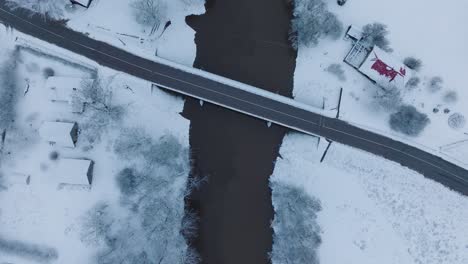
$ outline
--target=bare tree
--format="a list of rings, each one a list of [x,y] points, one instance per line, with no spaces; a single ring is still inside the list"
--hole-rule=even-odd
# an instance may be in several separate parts
[[[362,43],[369,47],[376,46],[388,52],[391,52],[392,50],[390,47],[390,43],[386,36],[390,33],[388,32],[387,26],[381,23],[377,23],[368,24],[363,27],[363,34]]]
[[[133,9],[134,16],[137,22],[142,25],[151,27],[151,34],[158,30],[160,26],[164,21],[166,17],[167,7],[165,0],[135,0],[130,4]]]
[[[16,8],[23,8],[32,11],[31,16],[35,13],[39,14],[45,17],[47,16],[54,19],[58,19],[63,17],[64,7],[66,2],[62,0],[6,0],[6,4],[11,8],[15,9]]]
[[[78,102],[85,103],[86,105],[85,117],[80,127],[81,133],[90,143],[92,143],[100,139],[101,134],[108,126],[114,122],[120,121],[125,112],[125,108],[121,105],[117,105],[113,103],[112,89],[111,85],[112,79],[106,81],[99,78],[92,82],[84,81],[81,87],[74,96],[73,100]]]
[[[294,8],[289,37],[293,48],[297,49],[301,45],[317,45],[320,39],[328,36],[333,39],[337,39],[341,34],[343,30],[342,24],[335,15],[329,11],[327,5],[321,0],[294,0]]]
[[[272,251],[270,257],[272,263],[305,263],[314,264],[319,263],[318,254],[318,248],[322,242],[321,237],[321,229],[317,222],[317,214],[321,209],[321,205],[319,200],[306,194],[304,190],[275,181],[270,183],[275,214],[272,224],[274,230]]]

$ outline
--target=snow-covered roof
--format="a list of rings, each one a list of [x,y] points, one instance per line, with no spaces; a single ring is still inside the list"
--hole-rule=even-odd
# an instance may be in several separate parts
[[[60,159],[55,171],[57,177],[60,183],[64,184],[81,185],[91,185],[92,181],[92,166],[93,164],[91,160],[77,159]]]
[[[83,112],[84,104],[83,102],[79,102],[78,96],[76,96],[78,91],[85,85],[91,85],[95,81],[92,79],[88,79],[72,77],[60,77],[52,76],[47,79],[45,85],[48,92],[50,100],[55,101],[66,102],[70,104],[72,108],[72,112],[79,113]]]
[[[77,134],[76,127],[76,123],[60,122],[44,122],[39,130],[41,137],[48,142],[52,142],[60,146],[74,148],[76,140]]]
[[[356,40],[360,40],[362,37],[362,31],[360,29],[353,25],[350,25],[346,33],[347,35],[348,36]]]
[[[373,48],[364,62],[358,70],[373,80],[380,86],[385,89],[400,88],[404,88],[406,83],[409,78],[409,71],[407,67],[401,62],[386,52],[381,49],[377,47],[373,47]]]

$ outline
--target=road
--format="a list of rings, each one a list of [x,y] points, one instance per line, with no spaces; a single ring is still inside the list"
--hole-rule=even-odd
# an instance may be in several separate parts
[[[0,20],[4,24],[14,28],[19,31],[86,57],[102,65],[155,83],[165,88],[246,114],[270,121],[274,123],[313,135],[319,135],[333,141],[369,152],[399,163],[416,171],[431,179],[441,183],[450,188],[468,196],[468,174],[467,170],[430,153],[384,136],[362,129],[338,119],[330,118],[278,101],[274,100],[209,79],[142,58],[105,43],[92,39],[83,34],[67,28],[60,23],[47,21],[37,16],[32,17],[20,10],[13,12],[9,11],[2,0],[0,4]]]

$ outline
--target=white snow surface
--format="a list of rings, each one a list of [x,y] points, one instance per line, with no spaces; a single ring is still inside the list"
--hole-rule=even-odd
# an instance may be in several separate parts
[[[404,89],[403,94],[403,102],[414,106],[430,118],[431,122],[418,137],[409,137],[391,130],[388,123],[391,112],[379,107],[374,97],[377,87],[355,69],[344,63],[343,60],[351,47],[351,41],[322,39],[316,47],[299,47],[293,93],[296,100],[318,107],[322,106],[324,100],[336,104],[340,87],[344,88],[341,107],[340,118],[362,127],[424,149],[460,165],[468,168],[468,156],[463,157],[451,155],[451,153],[441,151],[445,145],[468,139],[468,126],[458,130],[448,127],[448,117],[454,113],[460,113],[468,118],[467,93],[465,76],[468,65],[468,35],[466,31],[468,2],[464,0],[455,0],[443,3],[433,0],[417,0],[411,1],[397,0],[391,1],[353,0],[340,7],[334,2],[328,2],[329,9],[336,14],[346,28],[350,25],[361,27],[369,23],[380,22],[388,25],[390,45],[393,50],[392,56],[402,62],[405,57],[413,56],[422,60],[423,64],[421,71],[414,74],[422,79],[420,85],[412,90]],[[333,63],[341,64],[345,72],[346,80],[342,81],[324,70]],[[427,88],[430,79],[435,76],[440,76],[443,80],[442,89],[434,93],[430,92]],[[443,100],[448,91],[455,91],[459,99],[452,104]],[[444,113],[444,109],[450,109],[449,115]],[[439,113],[433,113],[434,108],[438,109]]]
[[[181,0],[159,0],[166,2],[167,10],[166,18],[172,24],[163,32],[165,22],[164,20],[159,30],[153,34],[149,34],[151,28],[140,25],[136,21],[133,13],[133,9],[130,5],[133,1],[125,0],[99,0],[92,3],[88,9],[77,6],[66,13],[66,17],[71,20],[66,24],[72,29],[89,34],[90,37],[110,44],[146,58],[153,59],[157,56],[166,59],[191,67],[195,59],[196,51],[196,46],[194,42],[195,32],[185,22],[185,17],[189,15],[196,15],[203,14],[205,10],[203,1],[198,1],[198,5],[187,5]]]
[[[318,212],[318,222],[322,229],[322,244],[318,250],[321,264],[350,263],[386,263],[465,264],[468,260],[468,199],[413,171],[388,160],[333,142],[323,163],[319,163],[326,141],[322,139],[321,146],[317,148],[316,139],[305,135],[291,133],[285,137],[280,151],[282,158],[278,158],[271,181],[276,181],[302,188],[310,195],[320,200],[323,209]]]
[[[39,50],[85,65],[85,69],[35,54],[27,50],[21,50],[17,68],[19,85],[26,88],[20,94],[16,125],[20,127],[22,132],[8,141],[15,144],[8,156],[4,157],[0,168],[5,178],[8,189],[0,192],[0,237],[56,248],[60,256],[54,263],[82,264],[89,263],[91,258],[100,249],[87,246],[80,240],[80,227],[84,213],[100,201],[118,204],[120,195],[113,176],[126,164],[112,153],[112,142],[120,131],[108,130],[104,133],[100,142],[95,144],[91,150],[81,146],[79,137],[76,149],[68,149],[55,145],[51,145],[40,138],[39,129],[42,122],[54,120],[76,121],[80,124],[82,116],[71,112],[67,104],[55,103],[51,102],[45,87],[46,80],[42,72],[47,67],[54,68],[56,76],[64,76],[76,78],[90,78],[91,74],[86,68],[97,67],[100,77],[111,82],[113,89],[113,100],[121,104],[125,104],[128,111],[123,120],[123,125],[130,127],[138,126],[156,138],[171,133],[182,143],[183,147],[188,148],[189,121],[178,115],[183,109],[184,100],[159,90],[151,91],[151,83],[112,70],[100,67],[95,63],[69,52],[14,31],[8,31],[0,24],[0,62],[4,62],[15,45],[28,42]],[[57,162],[65,158],[89,159],[95,162],[92,188],[58,186],[52,175]],[[11,255],[1,253],[0,263],[28,264],[37,262]],[[173,195],[182,195],[185,188],[185,181],[180,181],[174,186]],[[55,151],[59,153],[58,161],[50,160],[49,155]]]

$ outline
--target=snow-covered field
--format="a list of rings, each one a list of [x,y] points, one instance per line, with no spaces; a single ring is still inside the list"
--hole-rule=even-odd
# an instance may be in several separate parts
[[[317,214],[317,221],[321,230],[317,232],[323,243],[317,247],[310,246],[308,250],[317,252],[321,264],[344,263],[386,263],[465,264],[468,260],[468,199],[417,173],[385,159],[333,142],[322,164],[320,161],[326,141],[322,140],[317,148],[317,138],[292,133],[286,136],[280,151],[282,158],[278,158],[271,180],[274,188],[280,185],[292,186],[303,190],[306,194],[320,202],[322,208]],[[283,245],[293,245],[309,239],[308,235],[296,236],[279,237]],[[273,196],[273,204],[281,204],[277,197]],[[273,222],[276,234],[278,225]]]
[[[166,9],[164,22],[154,34],[150,34],[150,28],[137,23],[133,13],[133,9],[130,5],[132,1],[126,0],[98,0],[93,2],[88,9],[82,8],[78,6],[65,12],[65,17],[71,20],[66,24],[71,28],[81,32],[87,33],[91,37],[108,43],[144,57],[152,59],[156,56],[176,62],[188,66],[192,66],[196,54],[196,50],[194,41],[195,33],[185,22],[185,17],[189,15],[196,15],[205,13],[204,1],[163,0],[159,1],[165,3]],[[166,21],[171,21],[170,26],[163,32]],[[110,11],[113,15],[108,15]]]
[[[445,146],[457,142],[468,140],[468,124],[460,129],[452,129],[448,124],[448,117],[457,112],[468,118],[468,110],[466,99],[468,95],[465,78],[465,72],[468,67],[468,49],[468,34],[464,34],[468,19],[464,12],[468,9],[468,2],[461,0],[446,2],[418,0],[412,1],[397,0],[393,1],[350,0],[343,6],[339,6],[334,2],[328,2],[329,9],[343,22],[345,29],[350,25],[361,27],[372,22],[380,22],[388,26],[390,46],[393,50],[392,56],[402,61],[405,57],[413,56],[422,60],[423,67],[416,75],[422,80],[416,88],[402,91],[403,102],[415,106],[419,111],[428,115],[430,123],[418,137],[411,137],[391,130],[388,123],[391,112],[380,107],[375,98],[377,87],[356,70],[342,61],[351,47],[351,42],[343,39],[334,40],[322,39],[316,47],[308,47],[300,46],[295,74],[294,95],[296,100],[320,107],[324,100],[330,104],[330,108],[335,107],[340,88],[343,90],[340,118],[368,129],[406,141],[443,156],[448,155],[460,164],[468,165],[468,156],[464,155],[467,144],[461,144],[458,148],[452,145],[447,152]],[[340,64],[344,72],[345,79],[341,80],[324,70],[331,64]],[[433,76],[439,76],[443,79],[442,88],[438,91],[432,92],[426,87]],[[456,92],[457,98],[453,103],[443,98],[450,91]],[[444,113],[447,108],[450,113]]]
[[[13,55],[17,64],[11,77],[16,79],[18,94],[17,116],[13,126],[7,132],[1,160],[0,225],[0,263],[92,263],[97,254],[104,263],[112,263],[112,255],[109,251],[124,252],[136,243],[156,243],[145,253],[127,251],[126,262],[143,261],[144,257],[164,256],[160,263],[180,263],[187,254],[187,246],[180,232],[181,228],[190,228],[190,223],[181,221],[184,214],[184,200],[189,170],[188,141],[189,121],[180,116],[185,101],[157,89],[152,89],[150,83],[112,70],[100,67],[93,62],[13,31],[7,31],[0,25],[1,50],[0,55],[1,67],[14,67],[6,64]],[[46,87],[46,75],[52,73],[56,77],[95,79],[100,81],[107,97],[102,106],[96,103],[87,104],[82,114],[72,113],[67,103],[52,102]],[[80,131],[75,148],[67,148],[45,142],[39,132],[44,121],[58,121],[77,122]],[[66,159],[84,159],[94,161],[92,187],[62,185],[60,165]],[[137,168],[137,193],[127,194],[123,188],[130,182],[118,182],[115,177],[126,168]],[[93,212],[97,212],[99,221],[103,221],[100,216],[103,203],[113,214],[106,234],[101,234],[99,223],[88,221]],[[140,234],[136,240],[132,238],[131,232],[142,232],[136,216],[141,214],[143,227],[147,225],[144,215],[157,212],[149,226],[154,225],[155,234]],[[38,50],[26,48],[15,49],[15,45],[28,42]],[[155,157],[139,156],[154,146],[158,151],[151,150]],[[112,237],[124,242],[110,243]],[[153,159],[147,167],[144,160]],[[153,198],[144,206],[146,197]],[[139,250],[144,250],[145,246],[134,246]],[[152,203],[160,206],[153,211]],[[133,154],[126,157],[127,150]],[[161,222],[164,218],[171,223]],[[146,140],[143,146],[139,140]],[[147,242],[141,239],[147,235]],[[140,203],[134,204],[136,198]],[[109,1],[95,1],[104,3]]]

